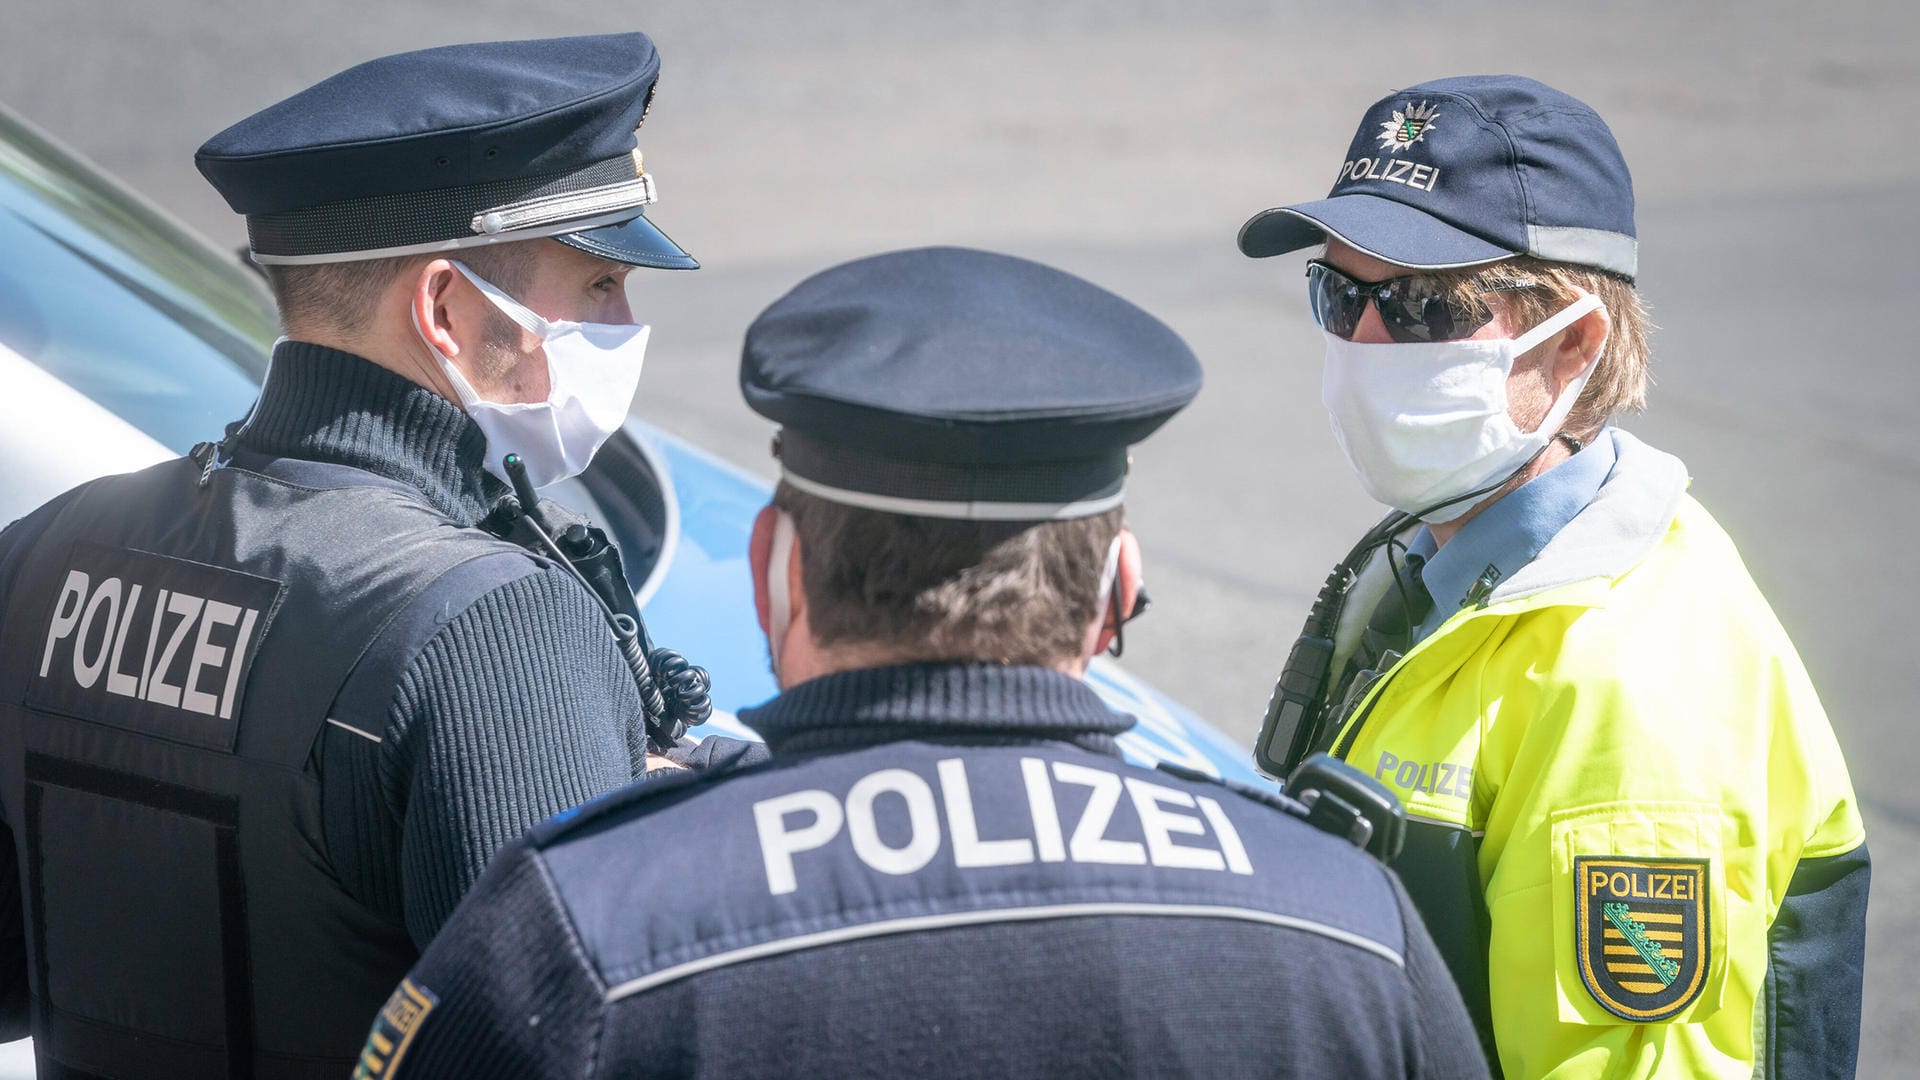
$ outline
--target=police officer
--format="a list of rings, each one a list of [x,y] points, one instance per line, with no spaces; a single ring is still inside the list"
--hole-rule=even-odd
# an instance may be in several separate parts
[[[656,191],[635,144],[660,64],[647,36],[634,34],[437,48],[363,63],[236,124],[200,148],[198,166],[248,223],[253,257],[267,268],[287,329],[247,421],[188,458],[81,486],[10,527],[0,544],[0,781],[9,854],[13,1001],[29,988],[42,1076],[344,1075],[374,1013],[499,845],[553,813],[633,779],[646,760],[636,684],[591,595],[558,565],[480,527],[502,524],[502,456],[517,452],[536,485],[578,473],[628,412],[646,341],[622,294],[632,266],[690,270],[697,264],[642,216]]]
[[[1485,1075],[1471,1027],[1438,957],[1391,876],[1349,843],[1317,831],[1260,795],[1123,763],[1113,741],[1133,720],[1111,712],[1079,677],[1139,599],[1140,549],[1121,521],[1127,454],[1198,392],[1201,371],[1184,342],[1148,314],[1084,281],[1025,260],[970,250],[926,249],[870,257],[813,276],[763,313],[748,332],[740,379],[749,405],[777,423],[782,484],[752,533],[756,605],[783,693],[742,716],[773,744],[773,762],[708,781],[690,775],[651,780],[546,824],[502,854],[383,1012],[368,1043],[367,1075],[418,1077],[750,1076]]]
[[[1724,533],[1688,491],[1686,466],[1608,423],[1645,402],[1648,324],[1635,290],[1636,245],[1630,176],[1610,130],[1589,106],[1536,81],[1512,77],[1449,78],[1394,92],[1368,109],[1328,199],[1262,212],[1239,235],[1243,252],[1258,258],[1325,244],[1307,267],[1308,298],[1326,344],[1324,399],[1345,454],[1369,495],[1395,509],[1332,573],[1276,691],[1256,755],[1275,776],[1308,751],[1327,748],[1396,789],[1414,820],[1398,867],[1506,1073],[1520,1077],[1851,1076],[1857,1044],[1869,861],[1856,800],[1836,741],[1798,656]]]

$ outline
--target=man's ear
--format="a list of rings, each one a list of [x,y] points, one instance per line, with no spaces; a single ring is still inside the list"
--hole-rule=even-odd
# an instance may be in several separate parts
[[[460,347],[455,338],[455,317],[447,303],[447,294],[459,272],[448,259],[434,259],[422,266],[410,282],[408,304],[413,321],[429,344],[450,360],[459,355]]]
[[[1553,367],[1551,373],[1556,394],[1573,380],[1591,368],[1600,358],[1611,332],[1611,317],[1606,308],[1601,306],[1575,321],[1560,334],[1552,358]]]
[[[1123,528],[1119,534],[1120,542],[1116,578],[1107,611],[1101,614],[1102,629],[1096,640],[1094,655],[1105,652],[1118,632],[1121,621],[1134,609],[1143,581],[1142,553],[1136,537],[1130,530]]]
[[[771,566],[775,536],[784,512],[769,503],[756,516],[749,541],[749,552],[757,620],[771,647],[777,647],[779,643],[773,642],[771,574],[784,574],[787,597],[787,629],[805,625],[807,607],[804,589],[801,541],[797,533],[790,534],[789,554],[783,566]],[[789,518],[789,529],[793,528]]]
[[[760,510],[754,520],[749,543],[749,561],[753,584],[754,600],[758,623],[764,634],[770,634],[770,598],[767,575],[767,564],[771,549],[775,524],[780,511],[770,504]]]

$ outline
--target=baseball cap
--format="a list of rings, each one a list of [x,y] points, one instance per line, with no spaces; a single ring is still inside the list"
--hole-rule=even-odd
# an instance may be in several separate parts
[[[1384,261],[1420,269],[1466,268],[1520,255],[1596,268],[1633,280],[1638,266],[1631,177],[1612,131],[1590,106],[1536,80],[1512,75],[1448,77],[1396,91],[1373,104],[1360,124],[1328,198],[1265,210],[1247,221],[1238,235],[1241,252],[1256,259],[1291,252],[1332,238]]]

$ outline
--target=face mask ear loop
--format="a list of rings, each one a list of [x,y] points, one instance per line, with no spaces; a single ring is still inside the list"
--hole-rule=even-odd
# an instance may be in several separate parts
[[[1603,304],[1595,294],[1583,292],[1579,298],[1515,340],[1514,345],[1516,358],[1524,354],[1586,315],[1601,308]]]
[[[793,519],[785,510],[776,509],[776,517],[766,572],[769,597],[769,623],[768,632],[770,665],[777,682],[780,677],[780,655],[791,621],[791,598],[788,574],[795,534]]]
[[[1603,305],[1598,297],[1590,293],[1583,293],[1581,298],[1515,341],[1517,355],[1525,353],[1593,311],[1601,309]],[[1599,352],[1594,359],[1581,374],[1563,387],[1548,413],[1534,430],[1534,434],[1551,429],[1557,437],[1559,427],[1566,420],[1598,362]],[[1606,341],[1603,337],[1600,352],[1604,351]]]
[[[463,408],[470,413],[476,405],[485,402],[458,367],[429,340],[415,310],[409,305],[409,316],[417,335],[448,377]]]
[[[1101,572],[1094,615],[1083,637],[1082,656],[1091,656],[1094,652],[1111,606],[1116,584],[1122,540],[1121,535],[1116,535],[1110,545]],[[1116,633],[1119,624],[1116,620]]]
[[[524,306],[505,292],[479,276],[467,266],[457,261],[450,260],[451,265],[457,269],[504,314],[521,327],[544,341],[554,335],[550,322]]]

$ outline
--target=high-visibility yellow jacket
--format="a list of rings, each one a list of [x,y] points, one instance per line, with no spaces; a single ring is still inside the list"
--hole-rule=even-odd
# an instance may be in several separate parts
[[[1689,495],[1681,462],[1616,432],[1617,464],[1596,498],[1527,565],[1413,647],[1352,709],[1334,745],[1337,754],[1396,790],[1412,817],[1408,848],[1396,865],[1497,1049],[1498,1064],[1509,1077],[1715,1077],[1851,1075],[1857,1043],[1868,863],[1862,823],[1837,741],[1793,647],[1723,531]],[[1348,651],[1388,578],[1378,556],[1362,574],[1336,640]]]

